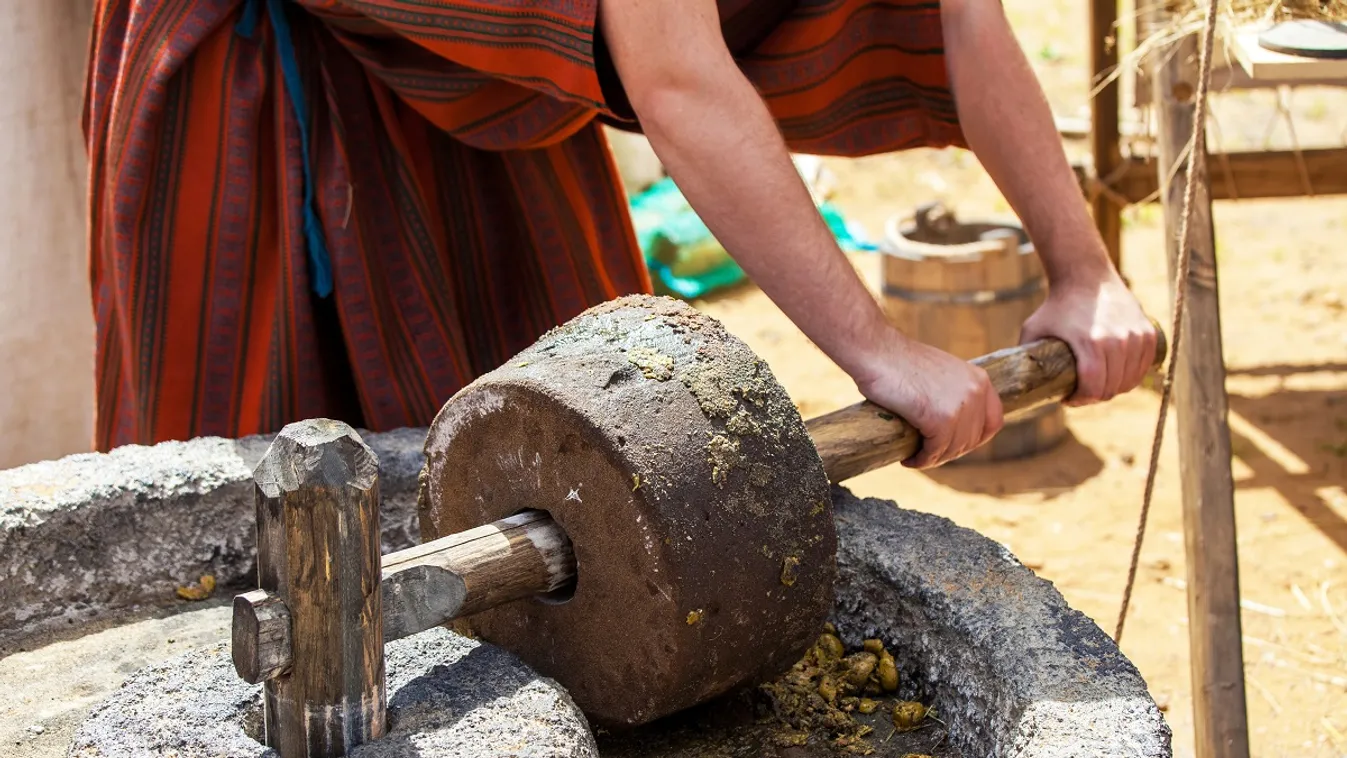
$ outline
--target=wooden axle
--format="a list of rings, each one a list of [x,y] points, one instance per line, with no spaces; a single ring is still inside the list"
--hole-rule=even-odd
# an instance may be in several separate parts
[[[576,562],[569,537],[544,511],[529,510],[490,524],[382,556],[381,588],[383,640],[389,641],[413,635],[458,618],[520,599],[566,590],[576,579]],[[922,436],[911,424],[867,400],[806,422],[830,480],[837,483],[910,457],[918,450]],[[1061,401],[1075,391],[1075,364],[1067,344],[1055,339],[1049,339],[998,351],[972,361],[987,372],[1002,401],[1008,421],[1049,403]],[[239,676],[250,683],[266,681],[289,671],[292,659],[291,619],[286,603],[264,588],[235,597],[232,656]],[[1167,349],[1162,330],[1153,362],[1162,363]]]
[[[574,582],[576,565],[571,543],[562,528],[543,511],[529,510],[490,524],[382,556],[381,580],[383,640],[387,641],[405,638],[463,616],[512,601],[565,589]],[[283,601],[262,588],[235,597],[233,608],[232,655],[237,674],[248,683],[258,683],[287,673],[292,661],[291,614]]]

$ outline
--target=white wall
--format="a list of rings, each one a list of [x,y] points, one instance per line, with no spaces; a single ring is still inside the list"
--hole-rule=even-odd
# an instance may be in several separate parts
[[[93,389],[93,334],[86,245],[86,158],[80,127],[91,0],[0,0],[0,469],[89,450],[92,443]],[[662,167],[642,136],[609,131],[628,192],[637,192],[662,176]]]
[[[86,166],[80,126],[91,0],[4,0],[0,2],[0,469],[90,449],[92,438],[93,384],[93,329],[87,271],[85,206]]]

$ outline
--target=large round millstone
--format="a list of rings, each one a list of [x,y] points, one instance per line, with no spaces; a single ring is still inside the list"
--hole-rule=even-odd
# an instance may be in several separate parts
[[[507,652],[460,636],[443,629],[436,629],[386,645],[389,732],[382,738],[354,749],[353,758],[598,758],[593,737],[583,715],[559,685],[540,677]],[[231,758],[276,758],[277,753],[260,743],[262,686],[244,683],[234,671],[226,644],[191,652],[135,673],[114,695],[96,707],[77,732],[68,754],[72,758],[141,758],[148,756]]]
[[[553,330],[503,366],[464,388],[443,407],[428,435],[420,504],[423,537],[432,540],[528,509],[547,510],[574,542],[578,579],[572,598],[514,602],[470,618],[473,632],[516,653],[532,667],[562,683],[593,722],[610,728],[639,724],[788,668],[813,640],[831,605],[836,545],[827,477],[798,412],[765,363],[714,320],[673,299],[637,295],[598,306]]]

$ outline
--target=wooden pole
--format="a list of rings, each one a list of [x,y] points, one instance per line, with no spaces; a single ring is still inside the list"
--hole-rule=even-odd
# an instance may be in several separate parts
[[[1207,160],[1208,189],[1213,200],[1241,200],[1334,195],[1347,194],[1347,148],[1339,147],[1292,151],[1238,151],[1209,154]],[[1160,200],[1158,193],[1159,162],[1138,156],[1125,159],[1110,186],[1112,191],[1132,204]],[[1075,166],[1083,190],[1087,176],[1085,166]]]
[[[1110,176],[1121,161],[1119,114],[1119,88],[1116,80],[1112,80],[1094,95],[1091,105],[1091,149],[1095,173],[1101,178]],[[1095,86],[1113,73],[1118,63],[1116,28],[1118,15],[1117,0],[1090,0],[1090,53],[1091,87]],[[1121,248],[1122,210],[1107,193],[1098,193],[1091,201],[1092,214],[1114,266],[1121,270]]]
[[[380,579],[378,460],[348,425],[320,418],[288,425],[278,435],[255,470],[260,588],[280,599],[289,618],[289,633],[276,633],[278,606],[269,603],[257,626],[288,642],[292,660],[287,667],[273,655],[262,655],[257,670],[286,673],[267,679],[264,690],[265,742],[284,758],[334,758],[385,733],[386,701]]]
[[[300,703],[379,705],[376,712],[347,712],[348,732],[366,728],[376,737],[383,725],[382,644],[515,600],[562,591],[574,584],[577,568],[571,539],[545,511],[526,510],[496,522],[383,556],[379,568],[377,462],[351,429],[334,421],[319,420],[286,426],[256,469],[260,589],[237,596],[234,603],[232,653],[237,674],[250,683],[266,682],[268,745],[302,732]],[[807,427],[831,481],[841,481],[913,455],[921,436],[908,422],[867,401],[807,421]],[[1009,419],[1071,395],[1076,381],[1074,358],[1065,342],[1051,338],[993,352],[972,361],[987,371]],[[1154,366],[1163,362],[1168,348],[1159,324]],[[282,752],[281,758],[341,754]],[[324,646],[342,653],[325,657]]]
[[[1190,224],[1191,255],[1180,353],[1176,358],[1173,400],[1178,424],[1188,583],[1188,602],[1196,752],[1197,758],[1247,758],[1249,751],[1243,663],[1231,448],[1219,312],[1216,260],[1210,194],[1203,162],[1193,168],[1198,177]],[[1156,52],[1151,63],[1158,123],[1159,175],[1162,185],[1168,258],[1172,283],[1178,254],[1186,171],[1168,181],[1169,168],[1183,161],[1193,132],[1197,83],[1197,36],[1188,36],[1168,49]]]
[[[258,485],[259,572],[261,589],[237,596],[234,603],[232,653],[237,674],[250,683],[294,678],[307,671],[338,678],[370,663],[370,644],[405,637],[504,603],[567,589],[575,581],[577,570],[571,538],[545,511],[526,510],[505,519],[384,556],[377,586],[368,575],[371,560],[378,571],[377,468],[372,455],[348,428],[327,420],[286,426],[255,472]],[[906,421],[867,401],[809,420],[806,425],[831,480],[839,482],[913,455],[921,441],[920,434]],[[1065,342],[1051,338],[993,352],[972,361],[987,371],[1009,419],[1070,396],[1076,385],[1074,357]],[[304,541],[313,539],[315,556],[334,556],[353,572],[333,574],[332,582],[369,581],[365,606],[344,594],[349,586],[312,589],[315,577]],[[361,533],[336,546],[310,515],[302,530],[296,533],[290,511],[316,503],[374,535]],[[301,649],[319,626],[337,644],[350,645],[346,661],[333,659],[333,667],[326,671],[301,657]],[[1156,325],[1160,335],[1153,363],[1161,364],[1167,351],[1163,331]],[[351,479],[344,487],[318,478],[338,474]],[[372,687],[375,672],[359,669],[367,676],[354,684]],[[342,600],[315,602],[319,590]],[[274,705],[268,683],[268,726]],[[293,604],[295,597],[306,603],[303,612]],[[325,613],[330,619],[324,626],[316,618]],[[335,461],[323,464],[318,453]]]
[[[574,583],[576,566],[572,545],[564,531],[546,512],[531,510],[489,524],[383,556],[381,591],[384,642],[400,639],[498,605],[561,590]],[[277,596],[261,589],[235,597],[232,648],[236,671],[246,682],[257,683],[285,674],[293,664],[290,611]]]
[[[808,420],[806,427],[821,457],[830,481],[839,482],[910,457],[920,446],[922,438],[914,426],[870,402],[863,402]],[[999,350],[971,361],[986,371],[1001,400],[1007,423],[1045,405],[1063,400],[1075,391],[1076,379],[1074,356],[1065,342],[1049,338],[1020,346]],[[1163,364],[1167,349],[1163,329],[1155,324],[1159,336],[1152,366]]]

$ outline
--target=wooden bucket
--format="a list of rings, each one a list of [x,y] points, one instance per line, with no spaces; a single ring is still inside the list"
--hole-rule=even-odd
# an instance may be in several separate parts
[[[1017,344],[1022,323],[1041,305],[1046,295],[1046,277],[1029,238],[1020,225],[1006,222],[960,222],[945,207],[935,203],[919,207],[910,221],[894,218],[889,222],[882,246],[883,299],[888,317],[904,334],[967,360]],[[1065,414],[1061,405],[1054,402],[1005,427],[991,442],[958,460],[962,462],[986,462],[1024,458],[1051,449],[1066,436]]]

